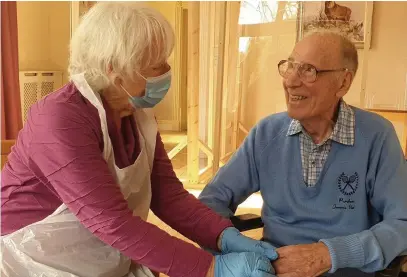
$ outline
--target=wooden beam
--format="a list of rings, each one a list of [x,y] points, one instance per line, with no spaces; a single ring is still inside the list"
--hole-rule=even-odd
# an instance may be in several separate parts
[[[239,146],[238,138],[239,136],[239,127],[241,114],[242,106],[243,85],[242,79],[243,81],[245,71],[244,70],[243,63],[242,63],[239,58],[238,75],[238,82],[239,86],[237,89],[237,94],[235,102],[237,107],[235,112],[234,115],[233,124],[233,128],[232,143],[234,148],[237,149]]]
[[[212,166],[208,166],[201,170],[200,169],[199,183],[206,185],[213,177],[212,170]]]
[[[249,131],[245,128],[241,122],[238,123],[239,130],[243,131],[246,135],[249,134]]]
[[[213,89],[214,85],[213,74],[213,52],[214,28],[214,20],[210,17],[206,16],[213,13],[211,9],[212,7],[211,2],[204,1],[199,3],[200,20],[199,47],[199,123],[199,138],[203,140],[211,147],[213,146],[212,135],[213,128],[212,121],[213,117],[210,111],[212,110],[213,102]]]
[[[160,133],[162,140],[164,144],[177,144],[183,141],[187,136],[187,132],[182,132],[164,131],[160,131]]]
[[[405,135],[406,137],[406,141],[404,149],[405,157],[406,161],[407,159],[407,134]],[[405,123],[404,127],[407,133],[407,116],[405,119]],[[406,263],[406,273],[407,271],[407,261]]]
[[[168,156],[170,160],[174,158],[177,154],[185,148],[188,144],[187,138],[185,136],[185,139],[176,145],[172,150],[168,152]]]
[[[232,151],[226,154],[226,155],[222,157],[220,162],[221,166],[224,166],[229,160],[233,155],[235,152],[236,151]]]
[[[405,158],[407,161],[407,135],[406,137],[406,141],[404,149],[405,153]]]
[[[201,151],[205,153],[208,158],[208,161],[213,159],[213,153],[212,149],[208,148],[210,147],[208,146],[200,140],[199,141],[199,147]]]
[[[238,85],[238,80],[237,76],[238,72],[239,52],[240,26],[238,23],[240,12],[240,1],[228,1],[226,4],[226,27],[225,34],[224,75],[223,93],[224,95],[222,103],[221,148],[221,157],[226,155],[230,151],[235,151],[235,144],[233,144],[233,126],[234,114],[236,111],[236,101]]]
[[[213,131],[213,159],[212,172],[214,176],[219,169],[220,155],[220,143],[221,123],[222,112],[221,111],[222,107],[223,87],[223,79],[225,44],[226,15],[226,2],[222,1],[217,2],[212,2],[215,6],[215,17],[218,33],[216,37],[217,40],[215,44],[217,48],[217,54],[215,62],[216,62],[215,66],[217,73],[216,80],[216,84],[214,98],[214,110],[213,114],[215,119]]]
[[[176,40],[174,50],[174,65],[173,72],[176,72],[173,77],[173,81],[172,83],[174,96],[173,94],[172,113],[173,113],[172,117],[176,124],[172,130],[181,131],[181,106],[180,108],[181,102],[182,78],[182,38],[183,22],[182,18],[183,10],[181,1],[177,1],[175,11],[175,38]]]
[[[360,108],[364,109],[365,108],[370,108],[368,97],[368,93],[366,93],[366,88],[368,72],[368,64],[370,48],[371,36],[371,29],[373,9],[373,2],[367,2],[365,3],[366,7],[365,20],[365,41],[363,51],[363,61],[361,71],[361,85],[360,104]]]
[[[80,1],[71,1],[70,8],[70,35],[71,39],[74,32],[79,24],[80,16],[80,11],[79,4],[80,6]]]
[[[216,18],[216,3],[209,1],[202,1],[200,6],[201,8],[201,46],[200,57],[202,62],[201,70],[206,74],[201,74],[201,82],[209,84],[207,88],[201,87],[201,95],[206,95],[206,103],[205,112],[206,124],[205,132],[207,136],[206,140],[209,147],[213,149],[214,125],[214,121],[218,120],[214,115],[215,106],[216,83],[217,74],[216,62],[217,52],[216,37],[218,28]],[[208,14],[215,15],[215,17],[207,17]],[[202,113],[202,107],[200,111]],[[212,163],[211,159],[210,163]]]
[[[198,124],[199,116],[199,47],[200,21],[199,8],[200,2],[190,1],[192,2],[188,2],[188,36],[189,40],[188,47],[188,94],[187,98],[188,104],[187,112],[188,116],[188,120],[187,127],[188,125],[187,135],[188,139],[187,168],[188,182],[192,184],[198,183],[199,179],[199,148],[198,144],[199,128]]]

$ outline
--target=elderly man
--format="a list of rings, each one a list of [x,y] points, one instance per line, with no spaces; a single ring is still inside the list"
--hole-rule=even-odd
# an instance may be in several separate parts
[[[287,112],[272,115],[264,119],[253,128],[244,143],[229,162],[206,187],[200,196],[200,200],[225,217],[233,215],[238,205],[253,193],[260,191],[264,201],[262,216],[264,223],[264,239],[278,247],[279,258],[273,264],[279,276],[291,276],[306,277],[332,273],[336,276],[373,276],[372,272],[385,268],[394,258],[407,250],[407,165],[394,129],[391,123],[378,115],[347,105],[343,100],[350,87],[358,67],[357,51],[349,40],[336,33],[316,32],[298,42],[289,58],[280,62],[277,67],[283,80],[287,106]]]

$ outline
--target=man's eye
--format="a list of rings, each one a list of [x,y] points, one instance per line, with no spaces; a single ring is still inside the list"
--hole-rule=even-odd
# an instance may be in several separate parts
[[[308,72],[312,72],[313,70],[313,68],[309,66],[303,66],[303,70]]]

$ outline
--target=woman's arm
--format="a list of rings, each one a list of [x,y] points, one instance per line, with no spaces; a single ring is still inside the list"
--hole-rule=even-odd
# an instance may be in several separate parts
[[[40,110],[37,106],[31,110],[31,117],[28,123],[32,131],[31,137],[29,166],[36,172],[45,184],[57,192],[60,198],[77,217],[84,226],[105,243],[111,245],[136,262],[144,265],[156,271],[163,272],[170,276],[205,276],[211,264],[212,256],[208,253],[190,244],[171,236],[154,225],[148,223],[139,218],[132,215],[118,185],[113,178],[103,157],[100,148],[99,130],[93,128],[92,121],[88,114],[71,103],[64,102],[44,104]]]
[[[155,154],[152,176],[152,201],[151,210],[162,220],[167,224],[185,236],[196,242],[202,246],[217,250],[217,238],[225,228],[232,226],[232,223],[228,220],[224,219],[203,204],[195,197],[186,191],[174,172],[171,162],[168,157],[159,133],[157,136]]]

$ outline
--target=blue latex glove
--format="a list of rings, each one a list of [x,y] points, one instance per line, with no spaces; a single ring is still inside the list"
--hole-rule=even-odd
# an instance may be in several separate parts
[[[260,254],[256,253],[241,252],[243,253],[233,253],[215,256],[215,263],[214,276],[217,277],[275,277],[275,272],[268,258]]]
[[[253,252],[261,254],[265,256],[271,260],[274,260],[278,258],[278,254],[275,250],[276,248],[269,243],[252,239],[241,234],[240,231],[233,227],[230,227],[225,229],[221,236],[221,250],[222,254],[225,254],[235,252]]]

